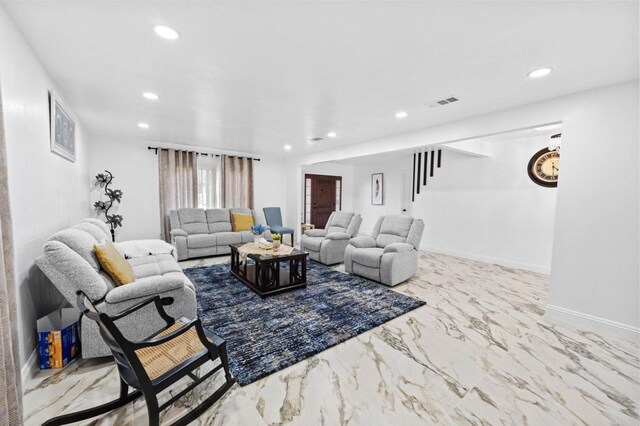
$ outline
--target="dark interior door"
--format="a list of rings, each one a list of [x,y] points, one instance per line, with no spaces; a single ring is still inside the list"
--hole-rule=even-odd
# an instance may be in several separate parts
[[[305,176],[311,179],[311,222],[315,225],[316,229],[325,227],[329,217],[336,208],[336,182],[341,180],[341,176],[310,175]]]

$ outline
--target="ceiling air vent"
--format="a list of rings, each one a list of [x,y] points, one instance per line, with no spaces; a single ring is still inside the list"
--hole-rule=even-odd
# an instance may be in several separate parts
[[[451,96],[443,99],[434,101],[428,104],[429,107],[433,108],[442,106],[459,101],[458,97]]]
[[[323,140],[323,138],[319,137],[314,137],[316,138],[311,138],[307,140],[310,142],[318,142]]]

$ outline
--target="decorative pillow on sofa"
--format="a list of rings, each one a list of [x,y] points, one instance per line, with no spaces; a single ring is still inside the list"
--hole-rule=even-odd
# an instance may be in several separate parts
[[[249,231],[254,224],[253,215],[249,214],[231,213],[232,230],[235,232],[245,231]]]
[[[118,285],[122,285],[134,282],[135,280],[135,274],[130,264],[111,242],[105,241],[104,243],[94,246],[96,256],[101,266],[112,278]]]

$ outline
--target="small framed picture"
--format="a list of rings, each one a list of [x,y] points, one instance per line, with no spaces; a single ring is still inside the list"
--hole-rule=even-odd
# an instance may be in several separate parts
[[[383,177],[383,173],[376,173],[372,174],[371,187],[372,201],[372,205],[383,205],[383,199],[384,188]]]
[[[50,137],[51,151],[75,163],[76,154],[75,137],[75,123],[69,110],[57,96],[55,92],[51,90],[50,95],[50,129],[51,133]]]

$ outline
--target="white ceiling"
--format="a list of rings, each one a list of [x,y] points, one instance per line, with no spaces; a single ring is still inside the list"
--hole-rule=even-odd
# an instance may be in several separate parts
[[[292,144],[294,155],[420,128],[592,88],[638,78],[638,2],[600,2],[306,2],[4,1],[5,7],[38,54],[79,119],[93,134],[261,153],[284,153],[283,145]],[[179,29],[182,39],[172,42],[158,38],[150,28],[159,22]],[[451,95],[461,98],[460,102],[433,110],[424,104]],[[528,71],[544,66],[555,67],[553,74],[535,81],[526,77]],[[306,138],[326,135],[330,131],[338,132],[338,137],[311,145]],[[141,98],[144,91],[158,92],[161,100],[153,102]],[[400,109],[410,113],[403,121],[393,116]],[[151,124],[148,130],[139,129],[136,124],[141,121]]]

